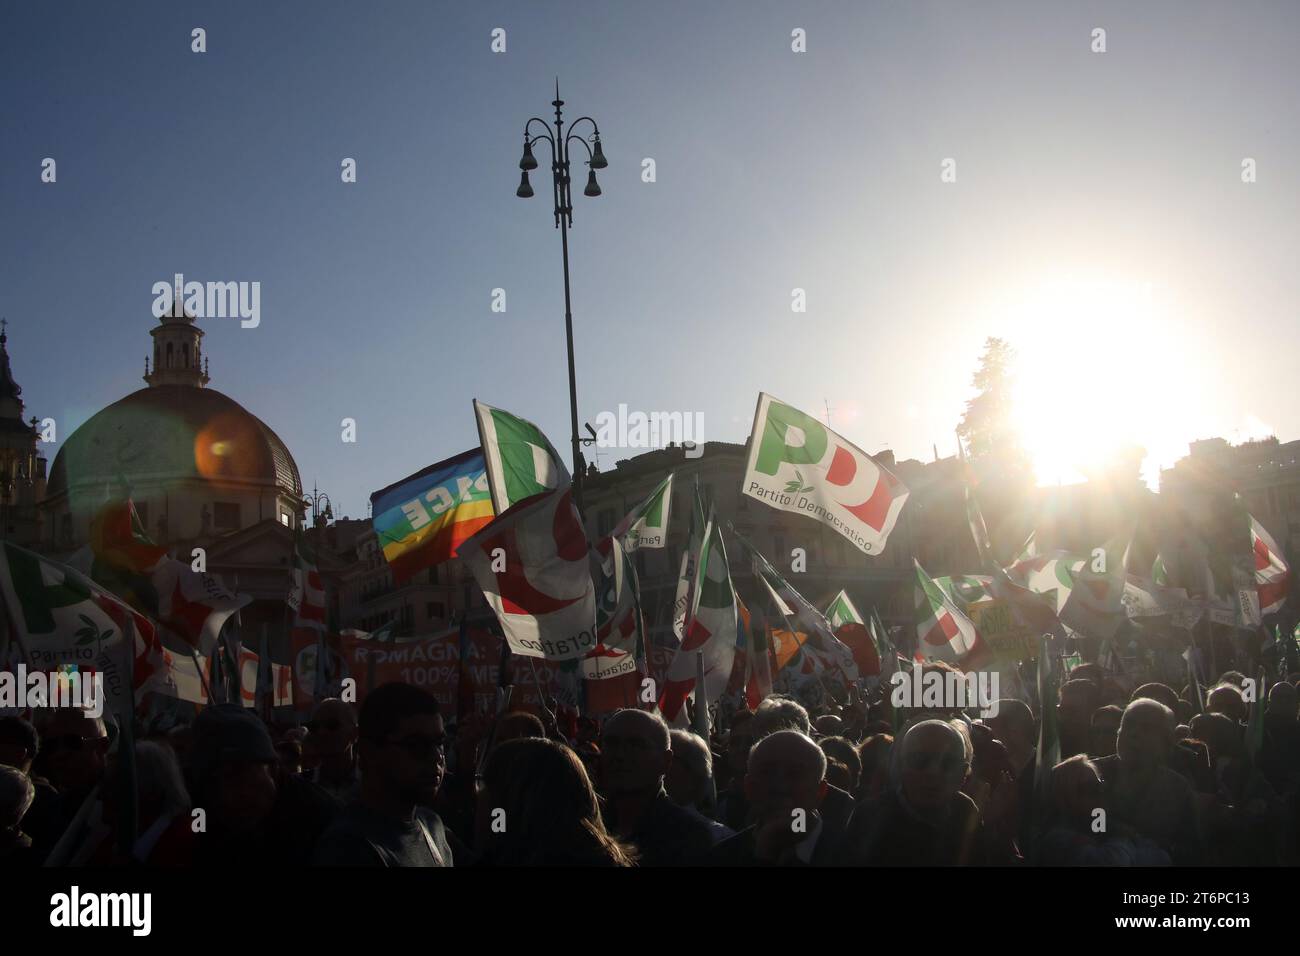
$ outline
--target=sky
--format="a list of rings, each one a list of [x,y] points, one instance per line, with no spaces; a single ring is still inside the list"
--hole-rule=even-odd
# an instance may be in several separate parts
[[[1071,460],[1122,439],[1147,447],[1150,482],[1197,438],[1300,437],[1291,381],[1300,339],[1296,254],[1300,204],[1300,87],[1293,81],[1300,6],[1286,3],[607,3],[45,2],[0,5],[0,310],[29,415],[55,418],[61,440],[98,409],[142,386],[155,281],[260,281],[261,324],[245,329],[235,317],[203,320],[212,384],[268,423],[292,449],[306,487],[328,492],[336,513],[364,516],[370,492],[476,444],[472,397],[535,420],[567,458],[569,425],[561,253],[544,176],[533,174],[535,199],[516,198],[524,121],[549,114],[558,75],[567,118],[595,117],[608,161],[599,199],[581,196],[586,169],[575,161],[571,271],[580,421],[618,409],[702,414],[705,440],[745,441],[760,390],[817,415],[869,453],[892,447],[898,458],[949,456],[984,339],[1002,335],[1020,352],[1020,417],[1042,481],[1070,480]],[[602,469],[640,450],[600,449]],[[342,159],[357,160],[357,183],[341,182]],[[193,27],[206,29],[207,53],[191,52]],[[44,158],[57,160],[57,182],[40,181]],[[356,419],[356,443],[342,442],[342,418]],[[493,289],[505,289],[506,312],[493,312]],[[792,312],[793,289],[803,289],[807,311]],[[806,52],[792,51],[793,30],[805,30]],[[505,30],[505,53],[491,50],[496,28]],[[1254,159],[1255,182],[1243,182],[1243,159]],[[1093,52],[1095,29],[1105,29],[1105,53]]]

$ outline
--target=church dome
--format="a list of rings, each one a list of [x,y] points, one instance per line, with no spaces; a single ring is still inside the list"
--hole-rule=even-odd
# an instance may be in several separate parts
[[[136,391],[99,411],[69,436],[55,456],[47,488],[47,497],[91,495],[102,500],[106,484],[147,482],[164,484],[199,479],[218,484],[276,489],[301,501],[302,487],[298,469],[287,447],[273,430],[231,398],[211,388],[182,385],[159,384]]]

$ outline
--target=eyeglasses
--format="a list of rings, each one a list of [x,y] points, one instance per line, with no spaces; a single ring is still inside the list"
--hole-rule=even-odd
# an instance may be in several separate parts
[[[417,758],[432,756],[441,756],[445,750],[445,736],[436,736],[412,734],[402,738],[390,740],[387,742],[403,749],[411,756]]]

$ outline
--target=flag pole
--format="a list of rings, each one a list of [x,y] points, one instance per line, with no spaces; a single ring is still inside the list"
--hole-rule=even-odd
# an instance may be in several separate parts
[[[139,823],[139,797],[138,778],[135,754],[133,725],[135,704],[134,667],[136,633],[134,617],[128,613],[123,635],[123,643],[126,668],[122,675],[126,688],[127,701],[124,714],[118,713],[119,732],[118,746],[119,750],[117,768],[120,775],[120,793],[124,795],[119,811],[119,854],[123,857],[131,857],[137,838]]]

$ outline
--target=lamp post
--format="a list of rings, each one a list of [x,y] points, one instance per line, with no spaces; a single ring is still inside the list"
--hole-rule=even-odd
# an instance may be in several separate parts
[[[551,146],[553,193],[553,212],[555,227],[561,231],[565,301],[565,320],[570,401],[574,500],[580,514],[582,510],[582,484],[585,470],[578,424],[567,232],[572,223],[572,201],[570,185],[569,143],[577,141],[586,149],[588,156],[589,176],[583,195],[594,198],[602,194],[594,170],[605,168],[608,164],[602,151],[598,126],[592,118],[584,116],[569,124],[569,130],[565,134],[561,107],[565,104],[559,97],[557,78],[556,87],[554,132],[545,120],[535,117],[529,119],[525,125],[523,154],[519,162],[521,181],[515,194],[521,198],[530,198],[535,194],[529,182],[529,172],[539,167],[532,151],[533,144],[544,139]],[[591,143],[573,132],[584,121],[592,126]],[[545,131],[535,135],[530,135],[533,123],[539,123]]]
[[[304,518],[306,509],[312,509],[312,526],[320,529],[322,517],[326,525],[334,518],[328,494],[318,492],[314,485],[312,495],[305,495],[303,499],[304,511]]]

